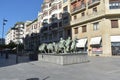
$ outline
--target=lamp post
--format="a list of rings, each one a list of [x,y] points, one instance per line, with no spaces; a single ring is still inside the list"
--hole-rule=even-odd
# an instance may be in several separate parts
[[[18,62],[18,56],[19,48],[18,50],[19,46],[19,40],[17,40],[18,44],[17,42],[17,46],[16,59],[16,65]],[[20,37],[19,34],[20,36],[20,32],[19,28],[12,28],[10,29],[14,30],[18,32],[18,38],[17,39],[21,38]]]
[[[7,24],[5,23],[9,20],[3,19],[2,31],[2,44],[4,44],[4,26]],[[3,52],[2,51],[1,56],[3,56]]]
[[[3,19],[3,23],[2,32],[2,40],[4,36],[4,26],[7,24],[5,23],[9,20]]]

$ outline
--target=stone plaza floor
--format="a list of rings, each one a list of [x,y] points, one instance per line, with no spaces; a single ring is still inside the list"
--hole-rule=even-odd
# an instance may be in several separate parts
[[[14,61],[12,61],[14,57],[12,59],[11,56],[8,61],[9,61],[9,65],[7,65],[7,60],[4,66],[4,63],[2,62],[3,66],[0,65],[0,80],[120,80],[120,57],[89,57],[90,62],[77,64],[69,65],[65,65],[63,66],[51,63],[35,61],[27,61],[28,58],[24,58],[25,62],[23,61],[20,62],[22,63],[16,64],[15,65]],[[5,63],[5,60],[4,59],[0,57],[0,63],[1,65],[1,61],[4,61]],[[11,61],[11,63],[13,62],[13,64],[10,64]]]

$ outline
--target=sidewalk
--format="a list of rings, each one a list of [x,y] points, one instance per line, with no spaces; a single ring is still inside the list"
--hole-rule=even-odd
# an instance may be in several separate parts
[[[69,65],[63,66],[55,64],[45,62],[35,61],[31,62],[21,63],[14,65],[5,67],[1,67],[0,70],[0,80],[119,80],[120,76],[120,57],[106,57],[108,58],[104,57],[89,57],[90,62],[86,63],[84,63]]]
[[[10,66],[11,65],[15,65],[16,63],[16,55],[10,54],[8,59],[5,58],[5,55],[1,56],[0,54],[0,67]],[[29,58],[26,56],[19,56],[18,59],[19,64],[20,63],[27,62],[29,61]]]

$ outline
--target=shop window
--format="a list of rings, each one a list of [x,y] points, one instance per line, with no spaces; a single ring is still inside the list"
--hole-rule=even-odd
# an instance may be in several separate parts
[[[75,35],[76,34],[78,34],[78,28],[74,28]]]
[[[87,30],[86,24],[85,26],[82,26],[82,32],[86,32]]]
[[[60,10],[62,6],[62,5],[60,2],[59,7]]]
[[[99,22],[95,22],[97,23],[93,23],[93,29],[94,31],[99,29]]]
[[[111,28],[118,28],[118,20],[111,20]]]

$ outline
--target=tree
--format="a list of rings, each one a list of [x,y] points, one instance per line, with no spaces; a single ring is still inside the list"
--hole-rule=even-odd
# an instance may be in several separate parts
[[[7,46],[7,48],[13,49],[14,48],[17,46],[14,42],[10,41],[10,42]]]
[[[6,45],[4,44],[0,44],[0,50],[2,50],[6,48]]]

